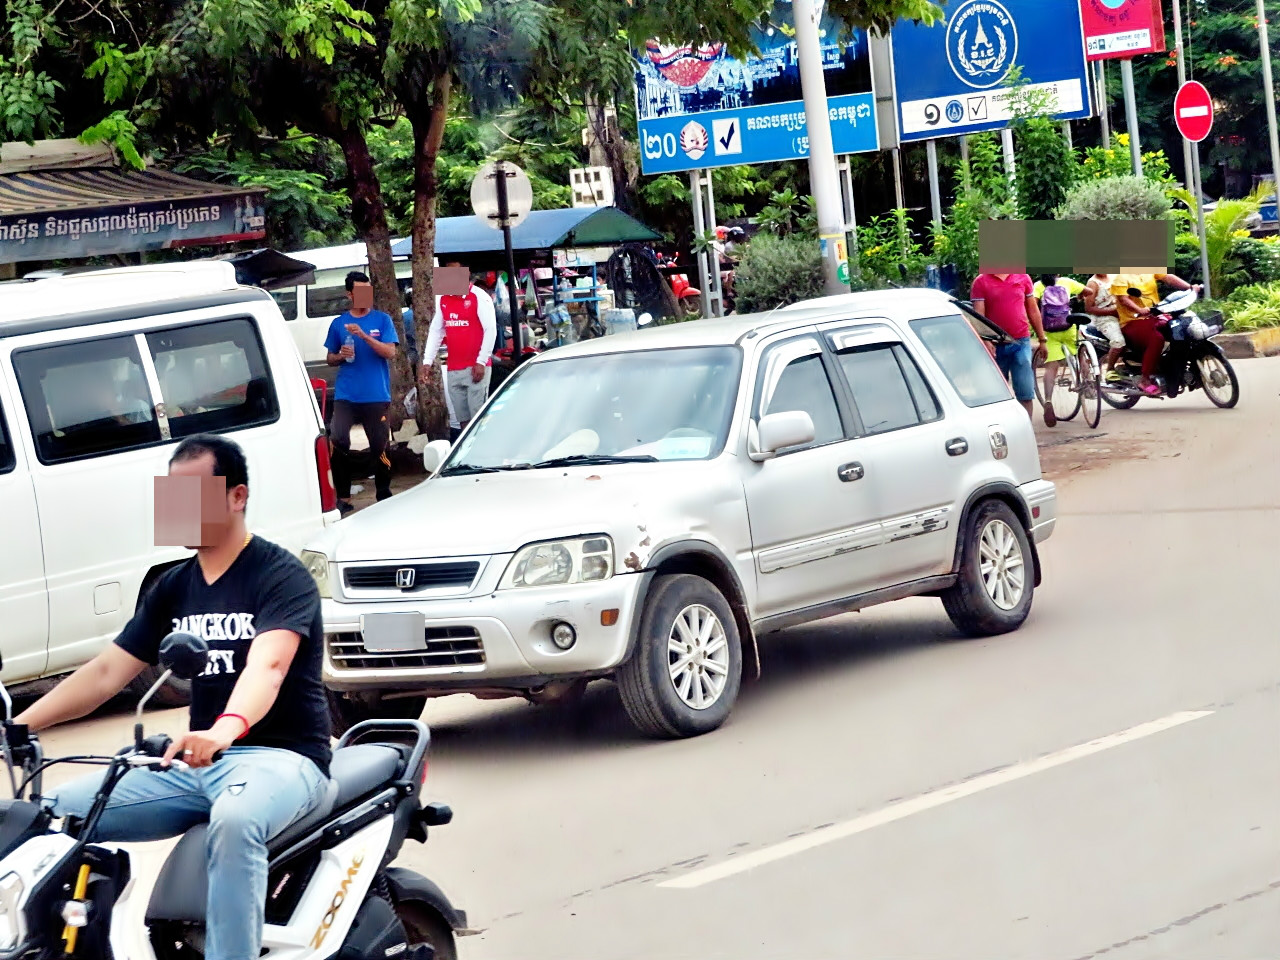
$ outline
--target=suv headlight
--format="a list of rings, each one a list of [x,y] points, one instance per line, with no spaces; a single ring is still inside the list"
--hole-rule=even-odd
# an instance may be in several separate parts
[[[546,586],[602,581],[613,575],[613,542],[604,535],[531,544],[518,551],[509,564],[499,584],[499,589]]]
[[[321,598],[330,598],[331,594],[329,582],[329,565],[327,556],[318,552],[307,550],[303,550],[300,555],[300,559],[315,582]]]
[[[0,952],[5,954],[13,952],[25,937],[25,919],[20,905],[24,889],[24,882],[17,873],[11,872],[0,878]]]

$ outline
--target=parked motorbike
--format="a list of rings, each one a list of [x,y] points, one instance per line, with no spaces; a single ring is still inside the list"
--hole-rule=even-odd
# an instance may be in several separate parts
[[[1193,289],[1175,293],[1154,306],[1158,327],[1167,341],[1154,379],[1162,391],[1151,399],[1173,398],[1185,391],[1203,389],[1212,403],[1221,408],[1233,408],[1239,400],[1239,382],[1236,372],[1213,338],[1222,332],[1222,315],[1218,311],[1203,318],[1191,309],[1199,298],[1199,292]],[[1140,388],[1142,358],[1140,350],[1128,345],[1114,367],[1120,378],[1104,382],[1103,399],[1115,409],[1129,409],[1147,395]],[[1092,324],[1083,327],[1083,333],[1102,358],[1110,348],[1109,340]],[[1139,301],[1142,292],[1130,288],[1129,295]]]
[[[133,742],[112,756],[74,755],[45,760],[37,735],[12,720],[12,701],[0,683],[5,713],[0,744],[15,799],[0,801],[0,956],[28,960],[198,960],[203,954],[207,888],[206,823],[192,828],[178,842],[158,874],[141,929],[123,918],[134,884],[127,852],[93,838],[111,794],[130,769],[163,770],[162,758],[172,741],[164,733],[145,737],[141,717],[144,705],[171,675],[187,679],[206,667],[208,644],[191,634],[172,633],[160,647],[164,673],[139,704]],[[351,727],[334,752],[327,793],[318,807],[268,842],[270,864],[262,958],[284,960],[455,960],[455,934],[465,932],[465,917],[430,880],[392,864],[406,838],[425,843],[428,827],[450,823],[452,811],[442,803],[419,804],[418,793],[427,769],[428,727],[420,721],[372,720]],[[100,764],[107,769],[93,806],[84,819],[66,818],[58,830],[41,795],[44,770],[61,763]]]

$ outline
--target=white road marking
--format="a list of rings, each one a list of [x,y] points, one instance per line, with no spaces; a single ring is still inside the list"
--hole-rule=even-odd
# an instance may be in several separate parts
[[[1047,755],[887,806],[876,811],[802,835],[660,883],[658,887],[674,889],[694,889],[834,842],[999,786],[1150,736],[1210,715],[1214,711],[1188,711],[1177,713]]]

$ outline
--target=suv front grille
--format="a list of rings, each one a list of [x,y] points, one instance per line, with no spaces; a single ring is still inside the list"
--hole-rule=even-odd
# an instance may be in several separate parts
[[[390,652],[371,652],[365,649],[361,633],[345,633],[332,635],[328,641],[330,659],[337,669],[425,669],[483,665],[486,659],[479,632],[473,627],[451,626],[447,627],[426,627],[425,632],[425,649]]]
[[[344,584],[349,590],[399,590],[404,593],[436,588],[469,588],[475,579],[481,565],[473,560],[468,562],[410,563],[392,565],[364,566],[347,567],[344,571]],[[413,586],[401,588],[397,573],[404,570],[413,570]]]

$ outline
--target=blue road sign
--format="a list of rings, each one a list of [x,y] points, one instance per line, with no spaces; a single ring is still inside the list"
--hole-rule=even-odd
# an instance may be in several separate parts
[[[790,1],[777,0],[769,24],[752,35],[761,54],[742,60],[730,57],[722,44],[671,46],[654,39],[635,55],[638,123],[643,173],[650,174],[807,158],[809,149]],[[879,148],[867,36],[858,30],[847,43],[840,44],[841,24],[825,14],[820,25],[828,104],[835,153],[842,154],[873,151]]]
[[[1012,119],[1003,84],[1016,65],[1030,87],[1055,94],[1058,119],[1077,119],[1091,116],[1085,43],[1078,0],[954,0],[946,6],[946,22],[929,28],[902,20],[891,31],[900,139],[903,143],[1003,128]]]

